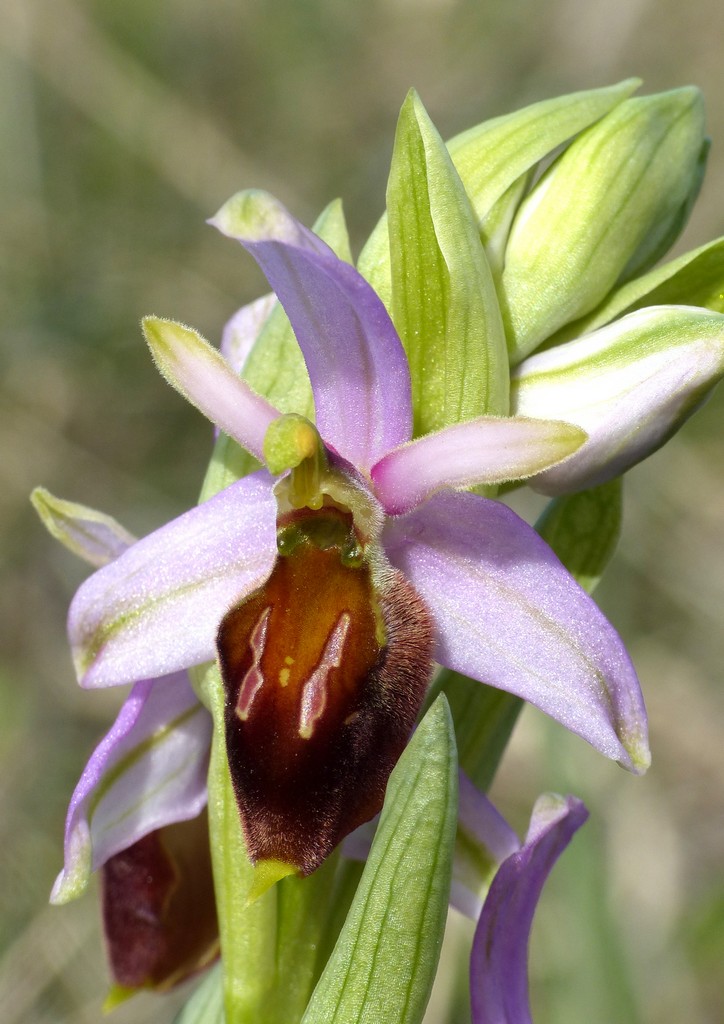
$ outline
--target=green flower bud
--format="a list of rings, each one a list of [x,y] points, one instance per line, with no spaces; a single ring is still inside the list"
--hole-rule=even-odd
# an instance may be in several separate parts
[[[521,206],[508,239],[501,297],[512,363],[516,363],[561,326],[593,309],[621,279],[626,279],[655,261],[680,229],[701,179],[704,142],[703,105],[700,93],[693,87],[647,97],[630,99],[618,105],[607,116],[582,133],[545,174]]]

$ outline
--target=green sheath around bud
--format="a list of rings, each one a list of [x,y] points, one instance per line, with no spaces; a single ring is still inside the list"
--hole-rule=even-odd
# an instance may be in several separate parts
[[[655,254],[657,239],[671,240],[672,226],[681,226],[691,192],[699,186],[704,139],[703,106],[700,93],[692,87],[653,96],[626,100],[580,136],[549,170],[520,207],[507,246],[501,296],[511,359],[514,365],[565,324],[594,308],[634,264]]]

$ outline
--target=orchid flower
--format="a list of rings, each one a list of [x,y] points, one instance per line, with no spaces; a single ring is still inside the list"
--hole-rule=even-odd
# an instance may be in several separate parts
[[[85,688],[133,684],[116,722],[91,757],[73,796],[66,821],[65,862],[52,896],[59,903],[82,893],[92,871],[102,870],[106,929],[118,990],[168,986],[209,962],[216,952],[215,918],[198,921],[181,880],[206,799],[205,778],[212,736],[223,741],[222,769],[230,778],[244,839],[242,853],[254,866],[250,902],[286,876],[318,878],[339,842],[385,807],[359,889],[303,1022],[326,1019],[369,906],[383,910],[399,869],[409,882],[406,894],[422,927],[441,935],[455,826],[457,758],[449,717],[437,700],[415,730],[435,664],[530,702],[622,766],[639,774],[649,765],[646,715],[636,674],[618,635],[580,585],[536,532],[494,496],[525,481],[544,494],[565,495],[611,481],[665,441],[724,373],[724,319],[710,294],[720,288],[720,242],[650,271],[682,226],[698,188],[705,154],[700,98],[695,89],[630,100],[635,81],[538,105],[484,125],[444,145],[414,92],[402,107],[384,217],[354,268],[343,244],[335,251],[265,192],[239,192],[210,222],[254,256],[273,292],[235,314],[217,351],[194,330],[169,320],[146,317],[143,330],[160,373],[216,426],[218,457],[201,504],[137,542],[110,517],[36,492],[35,504],[50,531],[97,568],[72,600],[68,627],[77,676]],[[473,799],[462,782],[461,827],[486,846],[497,871],[482,909],[456,867],[451,899],[479,912],[471,978],[475,1022],[528,1022],[524,956],[533,910],[547,871],[587,813],[575,799],[537,808],[523,846],[483,797]],[[419,872],[408,839],[427,830],[427,848],[447,851],[436,879]],[[537,162],[575,136],[540,179],[531,184]],[[199,941],[169,946],[170,919]],[[219,911],[224,956],[240,961]],[[216,683],[201,683],[197,667],[217,663]],[[347,1018],[358,1020],[350,988]],[[424,1009],[426,980],[415,996]]]
[[[410,381],[405,353],[382,303],[362,277],[271,198],[257,195],[232,199],[215,221],[231,234],[246,216],[255,218],[238,236],[257,259],[289,316],[309,369],[316,409],[316,428],[298,417],[284,416],[253,391],[197,333],[168,321],[146,319],[145,333],[162,373],[213,422],[282,477],[278,484],[266,469],[250,475],[136,544],[82,585],[71,607],[68,630],[81,685],[106,686],[173,673],[220,656],[227,694],[227,750],[252,859],[282,862],[305,874],[315,868],[345,834],[379,809],[387,777],[409,734],[428,684],[431,660],[508,690],[534,703],[626,767],[640,771],[647,765],[645,714],[636,677],[617,634],[536,534],[503,504],[453,489],[520,478],[561,461],[584,440],[579,430],[557,421],[480,417],[411,441]],[[345,683],[338,690],[328,685],[332,671]],[[304,763],[303,787],[291,784]],[[284,700],[264,683],[272,677]]]

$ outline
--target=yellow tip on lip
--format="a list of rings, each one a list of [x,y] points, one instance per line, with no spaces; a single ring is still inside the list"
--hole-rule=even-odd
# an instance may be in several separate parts
[[[282,861],[271,859],[257,861],[253,868],[254,873],[249,891],[247,895],[247,905],[254,903],[279,881],[286,877],[299,872],[297,866]]]
[[[102,1013],[105,1015],[110,1013],[123,1003],[136,994],[140,990],[115,983],[111,985],[102,1005]]]

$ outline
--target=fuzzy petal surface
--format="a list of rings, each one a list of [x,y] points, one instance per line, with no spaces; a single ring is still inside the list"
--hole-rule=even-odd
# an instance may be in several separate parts
[[[620,638],[590,597],[579,587],[540,537],[506,506],[474,495],[444,492],[432,497],[424,506],[388,523],[382,538],[391,562],[403,571],[432,612],[438,632],[436,659],[440,664],[524,698],[585,739],[605,755],[638,773],[649,766],[646,714],[637,677]]]
[[[79,589],[70,607],[68,630],[80,685],[96,687],[132,682],[140,676],[152,679],[214,658],[217,626],[228,609],[265,580],[276,557],[276,504],[271,492],[271,478],[264,470],[243,479],[134,544],[126,553],[91,576]]]
[[[457,424],[420,438],[389,453],[374,466],[371,474],[377,495],[389,514],[397,515],[414,508],[432,493],[446,486],[468,488],[478,484],[495,484],[528,477],[560,462],[574,453],[586,440],[586,433],[578,427],[561,421],[514,417],[496,417],[488,416]]]
[[[66,820],[64,849],[65,865],[54,886],[51,899],[55,903],[63,903],[81,894],[91,874],[118,852],[127,848],[149,833],[168,824],[195,817],[206,804],[206,777],[212,730],[211,717],[195,696],[185,672],[163,678],[136,683],[123,705],[113,726],[92,754],[71,798]]]
[[[314,395],[317,426],[325,440],[357,467],[367,471],[387,450],[409,439],[412,425],[410,377],[404,350],[387,311],[372,288],[351,265],[339,259],[326,244],[296,221],[280,203],[264,193],[248,192],[232,197],[211,222],[225,234],[238,240],[254,256],[289,317],[306,362]]]
[[[263,442],[267,427],[279,414],[278,410],[237,375],[220,353],[195,331],[176,322],[154,317],[145,317],[142,324],[145,336],[155,362],[162,376],[194,406],[256,458],[263,460]]]
[[[574,834],[587,819],[588,813],[582,802],[574,797],[563,798],[547,795],[539,798],[535,806],[528,835],[522,848],[504,861],[494,878],[477,925],[471,956],[471,996],[473,1024],[531,1024],[527,964],[529,937],[536,906],[549,873]]]

